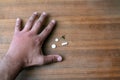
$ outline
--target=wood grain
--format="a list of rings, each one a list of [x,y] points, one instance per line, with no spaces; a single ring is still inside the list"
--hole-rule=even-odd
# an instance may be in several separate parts
[[[47,54],[60,54],[64,57],[64,61],[59,63],[52,64],[39,67],[35,67],[26,69],[22,71],[16,80],[70,80],[120,80],[120,1],[118,0],[0,0],[0,59],[6,53],[10,43],[12,39],[14,29],[15,19],[18,17],[22,18],[25,22],[31,14],[35,11],[39,12],[40,13],[44,11],[48,13],[50,16],[49,20],[50,19],[55,19],[59,22],[58,23],[52,34],[50,36],[45,44],[44,48],[44,52]],[[54,38],[59,37],[63,36],[61,35],[65,35],[66,39],[69,43],[69,45],[63,47],[59,44],[63,41],[62,40],[56,44],[59,46],[55,49],[51,49],[51,44],[54,43]]]

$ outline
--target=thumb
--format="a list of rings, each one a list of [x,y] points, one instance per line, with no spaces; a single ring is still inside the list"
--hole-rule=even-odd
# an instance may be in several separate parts
[[[31,62],[27,62],[25,65],[25,67],[35,66],[40,65],[51,63],[58,62],[62,61],[62,57],[59,55],[48,55],[46,56],[39,56],[32,60],[28,60]]]
[[[62,61],[62,57],[59,55],[46,55],[48,56],[44,56],[44,64],[52,63],[57,62],[61,62]]]

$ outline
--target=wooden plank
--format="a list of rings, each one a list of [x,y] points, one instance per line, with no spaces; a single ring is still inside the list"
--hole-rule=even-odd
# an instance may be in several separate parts
[[[45,44],[44,49],[45,54],[54,54],[52,53],[60,54],[64,57],[64,61],[60,63],[57,63],[40,67],[35,67],[26,69],[18,76],[16,80],[67,80],[65,79],[74,80],[120,80],[120,1],[118,0],[1,0],[0,3],[0,58],[2,58],[7,51],[13,35],[15,20],[18,17],[22,18],[25,22],[26,22],[29,16],[35,11],[41,13],[42,11],[46,11],[50,16],[49,20],[52,19],[56,19],[58,22],[58,24],[51,35],[50,36]],[[55,42],[54,41],[55,37],[62,37],[60,36],[65,35],[66,39],[69,43],[69,45],[64,47],[61,46],[59,41],[57,44],[59,46],[55,49],[51,49],[50,45]]]

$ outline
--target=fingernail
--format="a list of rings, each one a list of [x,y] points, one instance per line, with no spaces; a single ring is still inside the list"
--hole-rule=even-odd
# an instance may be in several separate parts
[[[45,12],[41,13],[44,15],[47,15],[47,13]]]
[[[56,21],[54,20],[52,20],[52,23],[56,23]]]
[[[62,57],[60,55],[58,58],[57,56],[57,61],[60,61],[58,62],[62,61]]]
[[[33,13],[37,15],[39,13],[35,12]]]
[[[19,21],[20,19],[21,18],[17,18],[16,21]]]

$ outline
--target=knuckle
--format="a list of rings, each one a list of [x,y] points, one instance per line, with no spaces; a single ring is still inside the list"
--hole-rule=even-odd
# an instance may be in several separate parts
[[[33,22],[33,18],[30,18],[29,21],[29,23],[32,23]]]
[[[47,55],[44,59],[44,62],[45,64],[52,63],[56,62],[56,57],[54,56],[50,56],[48,57]]]
[[[50,26],[54,26],[54,23],[52,22],[51,21]]]
[[[34,14],[30,17],[29,21],[30,23],[33,22],[34,19],[36,15]]]
[[[52,62],[56,62],[56,57],[54,55],[52,58]]]
[[[38,20],[38,24],[42,24],[42,21],[40,20]]]
[[[45,32],[48,32],[50,30],[47,28],[46,27]]]
[[[40,21],[39,19],[35,24],[35,28],[39,27],[42,23],[41,19]]]
[[[18,23],[16,23],[16,27],[19,27],[21,25]]]
[[[39,46],[41,42],[39,39],[36,39],[35,42],[36,46]]]
[[[37,39],[39,40],[39,44],[42,44],[43,42],[42,38]]]
[[[36,15],[34,13],[30,18],[30,19],[34,19]]]
[[[48,59],[45,55],[44,58],[43,63],[46,64],[48,63]]]
[[[31,31],[27,33],[27,36],[33,36],[34,35],[33,32],[31,32]]]

